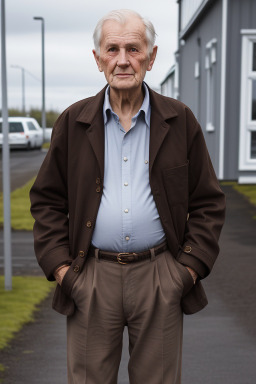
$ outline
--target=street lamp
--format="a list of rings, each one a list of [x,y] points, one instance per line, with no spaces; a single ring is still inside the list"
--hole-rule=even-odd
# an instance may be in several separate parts
[[[13,65],[10,67],[14,68],[21,69],[22,73],[22,110],[25,115],[25,71],[24,67],[22,67],[18,65]]]
[[[42,17],[35,17],[32,19],[36,20],[40,20],[41,22],[41,28],[42,34],[41,32],[42,38],[42,123],[41,123],[43,131],[43,141],[45,141],[45,133],[46,123],[45,104],[45,53],[44,34],[44,18]]]
[[[7,86],[6,56],[6,45],[5,10],[5,1],[3,0],[1,2],[1,65],[2,69],[1,73],[2,85],[2,126],[3,138],[2,155],[3,161],[2,165],[3,173],[3,192],[4,214],[4,263],[5,285],[5,290],[12,290],[12,264],[11,241],[11,225],[10,202],[10,162],[9,143],[8,138],[9,134],[8,113]]]

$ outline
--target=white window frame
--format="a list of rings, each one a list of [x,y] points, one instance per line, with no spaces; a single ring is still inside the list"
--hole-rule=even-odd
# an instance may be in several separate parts
[[[253,43],[256,43],[256,30],[241,30],[242,40],[241,69],[241,82],[240,105],[240,123],[239,156],[239,170],[244,171],[256,170],[256,159],[251,159],[251,132],[256,130],[256,120],[252,120],[251,117],[252,109],[251,111],[252,103],[252,81],[255,80],[256,82],[256,71],[252,71],[252,63],[253,47]]]
[[[207,72],[206,87],[206,131],[211,132],[215,131],[214,120],[215,98],[215,88],[216,76],[215,72],[216,72],[215,68],[214,68],[217,61],[217,39],[213,38],[215,39],[210,40],[206,45],[205,68]]]

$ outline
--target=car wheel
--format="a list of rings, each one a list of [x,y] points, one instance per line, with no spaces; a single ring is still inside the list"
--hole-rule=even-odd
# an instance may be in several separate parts
[[[27,150],[31,150],[31,143],[29,141],[27,144]]]

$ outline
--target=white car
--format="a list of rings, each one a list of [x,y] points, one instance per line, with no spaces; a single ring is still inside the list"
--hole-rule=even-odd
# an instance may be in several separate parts
[[[43,141],[43,131],[42,129],[34,118],[24,117],[9,117],[8,121],[9,123],[9,142],[10,148],[25,148],[29,149],[36,148],[41,148]],[[0,148],[2,147],[3,143],[2,122],[2,118],[0,118]]]

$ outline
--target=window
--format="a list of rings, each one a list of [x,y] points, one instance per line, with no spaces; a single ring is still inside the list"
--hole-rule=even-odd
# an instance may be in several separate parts
[[[217,60],[217,55],[216,51],[217,45],[217,39],[212,39],[207,43],[206,48],[205,64],[205,68],[207,72],[206,89],[206,131],[210,132],[215,130],[215,125],[214,127],[215,121],[215,93],[216,71],[215,65]]]
[[[251,157],[252,159],[256,159],[256,131],[252,131],[254,132],[251,132]]]
[[[33,123],[31,122],[27,122],[27,124],[29,131],[36,131],[37,129]]]
[[[9,122],[9,133],[17,133],[24,132],[24,129],[22,123],[16,122]],[[0,133],[2,133],[2,122],[0,122]]]
[[[9,122],[9,133],[19,133],[24,132],[24,129],[22,123],[16,122]]]
[[[251,106],[251,120],[256,120],[256,79],[252,79],[252,89]]]
[[[252,65],[253,71],[256,71],[256,43],[253,43],[253,52]]]
[[[198,60],[196,63],[195,61],[194,75],[195,79],[198,79],[200,76],[200,66]]]
[[[239,170],[256,170],[256,30],[241,30],[242,38],[242,44],[241,83],[240,116],[240,140],[239,163]]]

